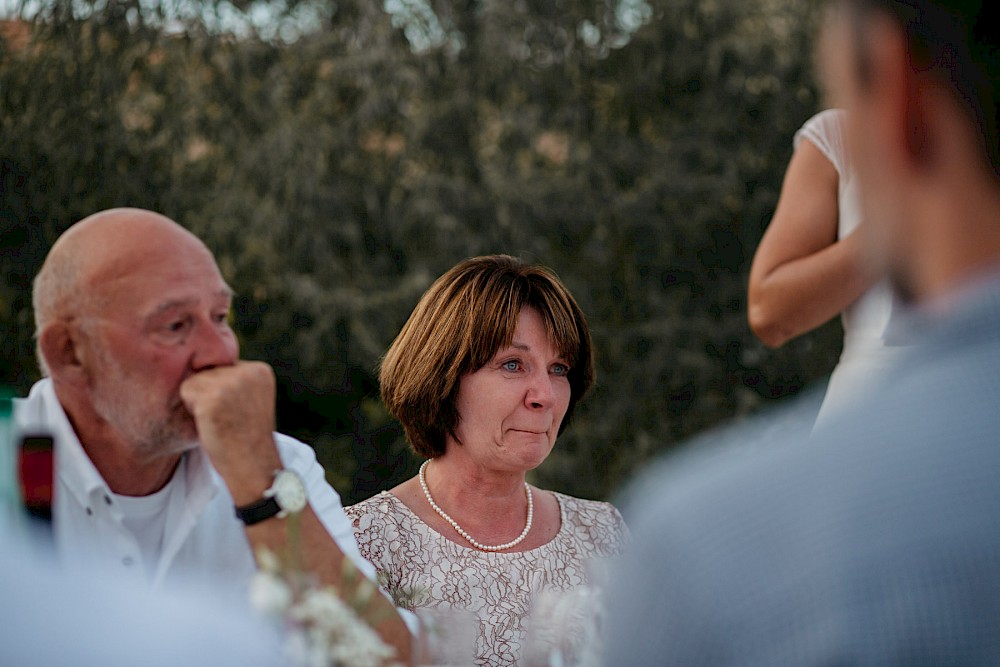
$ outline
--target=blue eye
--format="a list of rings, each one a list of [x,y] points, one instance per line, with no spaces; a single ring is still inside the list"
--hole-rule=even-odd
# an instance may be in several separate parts
[[[503,363],[501,366],[503,369],[509,372],[516,372],[520,367],[520,362],[515,360],[511,360]]]
[[[570,370],[570,367],[564,364],[554,364],[551,370],[554,375],[561,376],[567,376]]]

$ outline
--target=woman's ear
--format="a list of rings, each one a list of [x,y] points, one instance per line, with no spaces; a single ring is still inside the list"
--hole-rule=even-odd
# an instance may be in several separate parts
[[[78,353],[79,340],[68,322],[59,321],[49,324],[40,334],[38,340],[40,353],[53,379],[65,382],[77,382],[83,378],[83,369]]]

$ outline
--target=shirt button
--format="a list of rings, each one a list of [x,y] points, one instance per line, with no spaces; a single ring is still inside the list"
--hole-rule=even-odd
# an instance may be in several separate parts
[[[123,566],[124,565],[127,567],[131,567],[134,563],[134,559],[131,557],[127,556],[122,559]]]
[[[106,495],[104,495],[104,499],[107,505],[111,505],[112,503],[110,496]]]
[[[92,508],[88,507],[86,509],[86,513],[88,516],[92,516],[93,515],[93,511]]]

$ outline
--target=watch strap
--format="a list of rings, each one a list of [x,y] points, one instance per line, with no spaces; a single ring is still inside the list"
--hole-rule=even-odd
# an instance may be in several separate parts
[[[250,526],[278,515],[281,511],[281,508],[275,497],[271,496],[262,498],[246,505],[235,507],[235,515],[242,520],[246,526]]]

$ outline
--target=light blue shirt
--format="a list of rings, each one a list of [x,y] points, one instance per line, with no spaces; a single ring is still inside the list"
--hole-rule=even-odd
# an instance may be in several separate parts
[[[630,488],[622,508],[635,542],[612,580],[606,665],[943,665],[1000,664],[1000,280],[995,279],[952,303],[914,335],[914,346],[884,378],[874,378],[867,400],[808,435],[808,410],[797,404],[713,436],[660,463]]]
[[[86,577],[73,576],[50,560],[40,548],[28,549],[26,544],[9,539],[8,527],[0,521],[0,666],[23,665],[93,667],[225,667],[278,667],[285,663],[277,630],[251,614],[248,606],[228,606],[208,592],[177,591],[152,593],[146,587],[101,570],[91,570]]]

